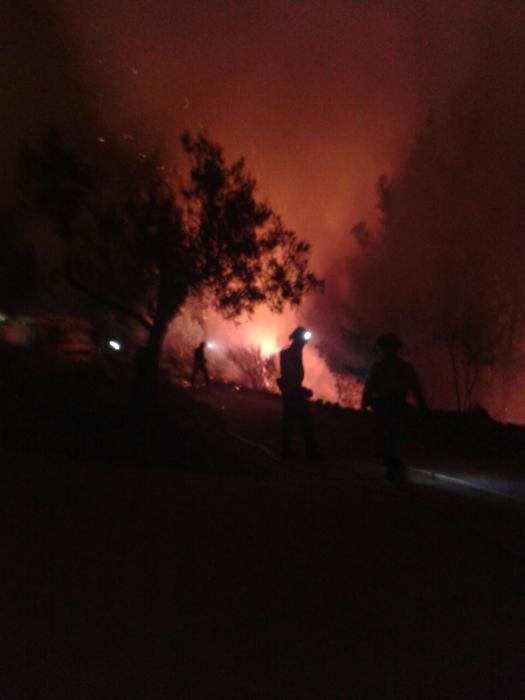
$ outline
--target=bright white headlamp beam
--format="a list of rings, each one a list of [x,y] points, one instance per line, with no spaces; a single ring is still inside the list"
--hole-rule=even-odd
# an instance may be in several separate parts
[[[304,340],[308,340],[311,339],[312,335],[311,331],[305,331],[303,335]]]
[[[114,340],[110,340],[108,344],[109,344],[110,347],[116,351],[119,351],[121,348],[121,344],[118,342]]]

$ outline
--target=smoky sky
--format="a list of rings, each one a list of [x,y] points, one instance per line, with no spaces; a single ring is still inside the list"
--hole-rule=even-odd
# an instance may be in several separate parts
[[[442,101],[469,68],[486,21],[489,26],[490,8],[479,2],[386,2],[249,0],[212,2],[155,0],[60,2],[49,0],[20,3],[10,0],[4,17],[2,74],[4,140],[2,148],[7,158],[16,139],[25,138],[38,121],[53,121],[82,128],[82,122],[163,142],[173,151],[181,129],[202,127],[224,146],[229,157],[245,154],[249,167],[259,179],[261,191],[290,225],[315,245],[314,257],[321,268],[337,249],[346,227],[359,218],[373,214],[375,180],[381,172],[394,170],[402,160],[417,125],[430,104]]]

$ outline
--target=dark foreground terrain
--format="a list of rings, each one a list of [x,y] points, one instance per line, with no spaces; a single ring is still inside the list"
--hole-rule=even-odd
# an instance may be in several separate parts
[[[273,398],[259,398],[223,387],[199,394],[205,405],[186,403],[186,435],[157,428],[155,450],[140,449],[142,440],[117,422],[108,433],[78,416],[61,441],[44,440],[45,429],[37,442],[15,421],[2,449],[2,634],[5,644],[0,685],[2,699],[261,698],[525,698],[525,572],[524,519],[521,504],[423,479],[400,492],[384,482],[371,460],[364,418],[329,408],[318,414],[318,427],[331,456],[320,474],[308,473],[300,462],[281,466],[270,457],[278,406]],[[354,434],[354,447],[345,463],[342,449]],[[422,440],[418,460],[432,447]],[[196,464],[181,464],[180,450]],[[517,449],[509,438],[508,462]],[[329,451],[325,437],[333,435]],[[195,414],[188,424],[190,405]]]

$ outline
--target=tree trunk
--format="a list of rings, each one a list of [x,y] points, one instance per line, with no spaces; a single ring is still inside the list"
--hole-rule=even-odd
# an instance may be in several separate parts
[[[167,313],[162,313],[159,309],[156,314],[148,340],[145,346],[138,351],[137,355],[135,401],[138,409],[140,413],[146,413],[150,411],[154,405],[157,397],[158,381],[158,371],[164,338],[166,333],[170,317]]]
[[[159,382],[159,367],[164,339],[169,323],[183,304],[186,296],[186,290],[173,294],[173,288],[161,282],[159,288],[158,303],[150,333],[146,345],[138,351],[137,356],[135,395],[135,402],[139,413],[144,414],[150,412],[156,402]]]

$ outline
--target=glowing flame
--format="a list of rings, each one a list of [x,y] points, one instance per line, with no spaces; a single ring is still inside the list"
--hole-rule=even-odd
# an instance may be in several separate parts
[[[206,343],[208,348],[213,344],[214,350],[208,354],[209,372],[220,379],[241,386],[254,386],[259,382],[272,391],[278,392],[275,379],[279,372],[279,352],[290,344],[289,334],[303,320],[292,312],[286,312],[281,315],[272,314],[267,308],[259,308],[252,316],[243,318],[235,322],[227,321],[214,311],[206,310],[199,319],[198,307],[187,307],[172,324],[166,346],[175,358],[187,357],[186,373],[191,376],[194,349],[204,337],[214,338]],[[359,405],[360,395],[350,381],[343,382],[344,396],[340,392],[339,385],[343,379],[333,373],[315,345],[310,343],[305,346],[303,357],[305,372],[305,385],[313,390],[315,399],[335,402],[342,398],[346,405]],[[174,377],[182,377],[180,369],[174,369]],[[261,366],[260,359],[265,362]]]
[[[261,333],[260,337],[254,339],[254,345],[260,350],[262,357],[268,357],[273,355],[279,352],[279,349],[275,340],[268,337]]]

